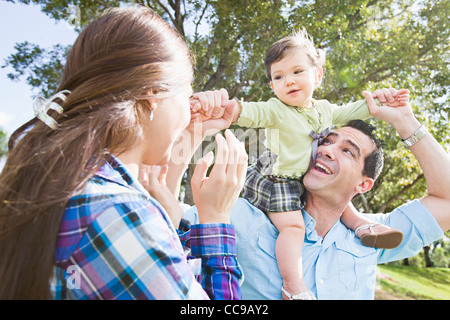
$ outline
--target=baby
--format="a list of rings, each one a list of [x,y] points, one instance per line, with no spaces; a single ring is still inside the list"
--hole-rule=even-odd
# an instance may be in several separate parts
[[[266,72],[273,90],[277,98],[272,98],[265,102],[240,102],[233,115],[233,123],[244,127],[265,128],[266,138],[266,149],[254,165],[249,166],[242,196],[265,213],[279,232],[275,249],[280,273],[283,279],[282,295],[283,299],[316,299],[303,282],[301,257],[305,230],[302,213],[302,196],[304,192],[302,177],[312,164],[327,173],[327,168],[315,162],[317,147],[328,134],[333,126],[342,125],[353,119],[365,119],[371,117],[365,99],[341,106],[334,105],[325,100],[315,100],[312,95],[322,80],[325,55],[322,50],[316,49],[312,39],[304,29],[274,43],[267,53],[265,61]],[[341,217],[341,221],[359,236],[363,245],[381,248],[395,248],[401,243],[403,236],[401,231],[373,223],[362,216],[350,205]],[[199,103],[191,103],[192,119],[206,116]],[[393,106],[402,104],[408,100],[408,90],[399,90]],[[216,114],[218,110],[210,111],[205,114]]]

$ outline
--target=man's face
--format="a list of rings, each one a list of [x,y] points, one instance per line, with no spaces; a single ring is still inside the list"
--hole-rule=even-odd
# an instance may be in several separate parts
[[[328,197],[338,197],[337,199],[348,201],[357,194],[365,192],[371,189],[373,185],[373,179],[363,175],[364,162],[366,157],[375,149],[375,145],[370,138],[359,130],[349,127],[343,127],[330,134],[318,148],[316,161],[304,177],[303,183],[310,194],[316,194]]]

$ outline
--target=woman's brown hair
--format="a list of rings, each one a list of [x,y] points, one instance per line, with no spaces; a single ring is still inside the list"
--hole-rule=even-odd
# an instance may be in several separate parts
[[[148,124],[149,108],[148,98],[162,99],[190,86],[192,79],[192,59],[184,41],[172,28],[150,9],[142,7],[123,9],[111,9],[88,25],[81,33],[69,53],[61,84],[58,91],[67,90],[71,92],[64,103],[60,102],[64,110],[62,114],[52,113],[59,126],[54,130],[35,118],[22,126],[11,136],[9,156],[0,177],[0,299],[46,299],[50,297],[49,284],[54,266],[55,244],[60,222],[68,200],[84,187],[86,183],[105,162],[110,153],[119,154],[127,150],[143,139],[143,127]]]

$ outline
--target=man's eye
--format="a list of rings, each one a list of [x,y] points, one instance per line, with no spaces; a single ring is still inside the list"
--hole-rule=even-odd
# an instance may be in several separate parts
[[[351,156],[353,156],[353,152],[352,151],[348,149],[344,149],[344,152],[350,155]]]

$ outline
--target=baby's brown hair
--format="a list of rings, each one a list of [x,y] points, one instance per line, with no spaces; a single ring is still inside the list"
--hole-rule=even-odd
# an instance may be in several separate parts
[[[313,67],[322,67],[325,63],[325,51],[321,49],[316,48],[313,39],[303,27],[302,29],[295,31],[291,34],[277,41],[271,46],[266,55],[265,62],[266,74],[270,81],[272,81],[271,72],[271,67],[273,63],[279,61],[284,58],[287,54],[293,50],[303,50],[307,55]]]

